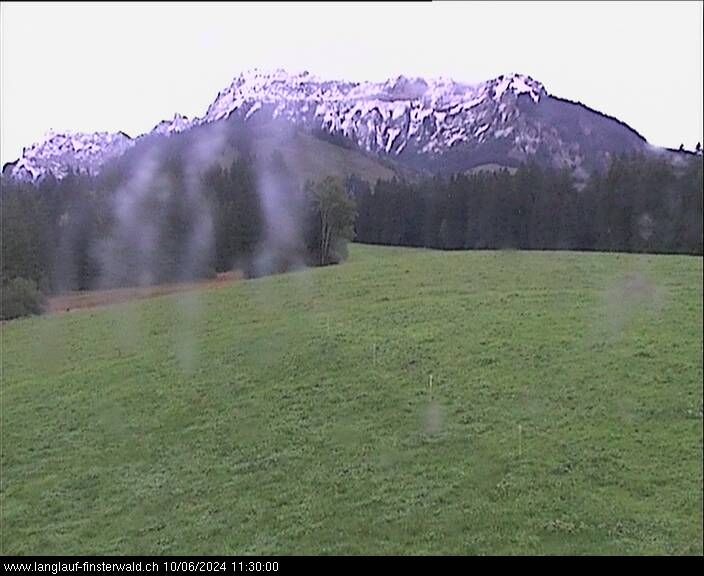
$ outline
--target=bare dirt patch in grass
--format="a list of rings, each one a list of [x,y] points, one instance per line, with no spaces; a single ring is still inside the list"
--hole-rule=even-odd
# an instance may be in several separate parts
[[[47,298],[46,313],[61,313],[79,309],[107,306],[132,300],[149,298],[179,292],[215,287],[228,284],[243,278],[242,273],[234,271],[217,274],[216,278],[192,282],[174,283],[151,286],[119,288],[115,289],[71,292]]]

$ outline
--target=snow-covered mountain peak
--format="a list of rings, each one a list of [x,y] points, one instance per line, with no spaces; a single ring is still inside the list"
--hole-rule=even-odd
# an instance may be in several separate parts
[[[491,97],[498,101],[506,94],[520,95],[528,94],[535,103],[547,92],[542,84],[523,74],[507,74],[486,82],[472,85],[445,78],[426,79],[401,75],[381,82],[351,82],[335,80],[323,80],[307,72],[289,73],[282,69],[268,71],[255,68],[238,74],[224,91],[220,92],[200,122],[211,122],[227,116],[247,102],[257,102],[258,106],[269,103],[281,103],[306,100],[313,104],[367,100],[400,101],[427,101],[431,104],[468,101],[474,101],[478,96]]]
[[[548,94],[544,86],[539,82],[527,75],[515,73],[502,75],[488,82],[493,88],[492,97],[496,100],[500,100],[505,93],[512,93],[517,96],[524,94],[528,94],[534,102],[540,101],[541,96]]]
[[[128,135],[121,132],[114,133],[104,132],[57,132],[50,129],[43,140],[23,149],[22,157],[16,162],[12,171],[13,176],[22,179],[34,180],[50,172],[59,179],[64,176],[71,170],[82,172],[96,173],[104,162],[109,159],[121,155],[135,143]]]
[[[173,119],[169,120],[163,120],[154,127],[151,132],[157,134],[167,135],[181,132],[191,127],[193,123],[185,116],[175,112]]]

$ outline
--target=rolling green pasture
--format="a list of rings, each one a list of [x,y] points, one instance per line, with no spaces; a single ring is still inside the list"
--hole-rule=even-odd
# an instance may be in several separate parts
[[[702,554],[702,257],[554,252],[444,252],[351,245],[349,260],[343,264],[107,307],[14,321],[2,325],[1,466],[1,553],[10,554]]]

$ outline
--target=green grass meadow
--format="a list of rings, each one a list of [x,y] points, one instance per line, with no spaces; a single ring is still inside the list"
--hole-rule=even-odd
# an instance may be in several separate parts
[[[342,265],[292,273],[102,308],[13,321],[2,325],[1,474],[1,553],[15,554],[702,554],[702,377],[702,257],[556,252],[450,252],[350,245],[350,259]]]

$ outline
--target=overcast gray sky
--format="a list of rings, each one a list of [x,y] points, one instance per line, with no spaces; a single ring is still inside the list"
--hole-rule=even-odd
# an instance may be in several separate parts
[[[153,4],[21,3],[2,4],[0,11],[2,43],[1,162],[17,159],[23,147],[41,139],[47,130],[124,131],[135,137],[177,111],[190,116],[202,115],[215,96],[240,71],[254,67],[305,70],[324,77],[355,80],[378,80],[399,75],[445,76],[474,83],[508,72],[527,73],[543,83],[551,94],[579,101],[628,123],[656,145],[693,147],[703,136],[703,54],[702,2],[521,2],[413,3],[289,4],[157,3]]]

